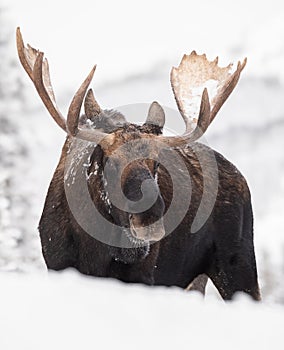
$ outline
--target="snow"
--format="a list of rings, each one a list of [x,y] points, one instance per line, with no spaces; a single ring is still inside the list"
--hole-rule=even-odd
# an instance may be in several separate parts
[[[1,22],[0,69],[0,293],[0,349],[88,348],[93,344],[99,348],[108,347],[162,347],[166,348],[179,346],[230,349],[251,347],[261,349],[280,348],[282,341],[284,293],[284,236],[283,232],[284,184],[283,140],[284,128],[284,48],[283,1],[259,2],[240,0],[229,5],[226,0],[202,1],[194,4],[180,0],[174,2],[146,1],[140,4],[126,1],[111,1],[97,2],[85,0],[68,4],[68,16],[64,16],[66,4],[57,2],[6,0],[6,22]],[[51,76],[58,104],[64,115],[74,93],[93,63],[99,63],[93,85],[96,97],[104,109],[119,106],[129,121],[140,122],[146,118],[150,103],[155,100],[166,107],[166,128],[175,134],[184,132],[184,124],[175,104],[169,81],[170,67],[178,65],[182,55],[196,49],[199,54],[205,52],[210,60],[218,55],[220,67],[248,56],[248,63],[235,90],[220,111],[206,133],[206,142],[235,164],[245,176],[251,189],[255,218],[255,241],[260,283],[264,302],[257,305],[243,297],[232,303],[223,304],[211,283],[205,302],[196,295],[190,295],[176,288],[148,288],[141,286],[126,285],[110,280],[87,278],[70,271],[63,274],[46,274],[37,228],[48,186],[60,154],[65,136],[45,110],[29,80],[18,63],[15,47],[14,32],[17,25],[21,26],[24,40],[45,52],[51,67]],[[1,48],[2,38],[6,38],[9,43]]]
[[[181,93],[181,99],[184,112],[185,110],[185,115],[190,118],[190,121],[194,120],[196,121],[195,125],[197,122],[197,118],[199,114],[200,107],[202,94],[205,88],[207,88],[210,104],[214,98],[217,94],[218,92],[218,88],[220,88],[218,80],[210,79],[203,84],[199,86],[192,87],[190,93],[190,98],[186,97],[184,97]],[[186,90],[185,95],[189,96],[189,94]]]
[[[63,273],[46,275],[34,275],[1,274],[0,325],[1,332],[0,348],[5,350],[24,349],[34,350],[57,349],[86,349],[90,348],[105,349],[155,349],[174,349],[187,347],[201,349],[245,349],[250,347],[259,349],[278,348],[282,342],[284,307],[266,304],[261,306],[240,295],[230,304],[208,299],[204,301],[198,294],[185,292],[176,288],[154,288],[135,285],[126,285],[116,281],[83,277],[71,270]]]

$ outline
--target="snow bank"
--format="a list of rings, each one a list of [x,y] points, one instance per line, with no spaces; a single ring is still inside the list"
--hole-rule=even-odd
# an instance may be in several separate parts
[[[206,349],[258,349],[279,348],[282,339],[284,308],[279,306],[260,305],[240,295],[237,300],[231,303],[209,300],[204,301],[199,295],[174,288],[151,288],[138,285],[127,285],[111,280],[88,278],[79,275],[73,271],[57,274],[35,275],[1,274],[0,325],[0,348],[5,350],[16,349],[40,350],[51,349],[155,349],[185,348]]]

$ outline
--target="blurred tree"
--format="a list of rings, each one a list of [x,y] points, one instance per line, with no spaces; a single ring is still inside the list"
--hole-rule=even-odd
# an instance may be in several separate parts
[[[25,238],[25,223],[24,216],[28,203],[23,194],[19,185],[19,174],[23,169],[23,165],[28,155],[28,150],[25,144],[21,131],[21,120],[22,112],[25,108],[22,82],[19,76],[19,69],[16,59],[14,43],[14,34],[6,15],[7,11],[0,8],[0,26],[1,30],[0,37],[0,269],[13,269],[15,265],[15,259],[19,254],[19,247],[24,244]]]

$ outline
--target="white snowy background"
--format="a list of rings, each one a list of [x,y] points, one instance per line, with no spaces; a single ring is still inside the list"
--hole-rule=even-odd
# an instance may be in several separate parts
[[[77,2],[24,0],[2,0],[0,7],[0,281],[0,349],[99,348],[116,348],[174,347],[183,346],[203,348],[235,349],[251,347],[261,349],[283,349],[284,295],[284,94],[284,1],[227,1],[223,0],[205,1],[101,1],[82,0]],[[50,64],[52,81],[61,110],[65,113],[73,95],[94,63],[98,64],[93,84],[97,99],[103,107],[108,108],[135,103],[150,103],[156,99],[163,105],[176,109],[169,81],[169,72],[172,65],[178,65],[183,53],[189,53],[194,49],[212,59],[219,55],[222,65],[248,57],[248,63],[237,87],[205,135],[209,144],[235,164],[247,178],[252,193],[255,218],[255,244],[263,302],[258,306],[241,296],[231,304],[222,304],[211,284],[205,301],[176,289],[151,289],[139,286],[126,286],[118,282],[84,278],[73,272],[47,275],[42,257],[37,228],[49,182],[57,162],[65,136],[45,110],[30,81],[18,62],[15,46],[15,27],[20,25],[25,41],[45,52]],[[166,123],[169,128],[176,129],[169,116]]]

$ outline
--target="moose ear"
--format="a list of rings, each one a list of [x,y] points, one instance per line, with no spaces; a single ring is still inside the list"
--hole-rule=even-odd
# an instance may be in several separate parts
[[[92,120],[93,119],[101,112],[101,109],[94,96],[92,89],[89,89],[85,98],[84,104],[85,114],[87,117],[87,118]]]
[[[164,128],[163,127],[165,123],[165,113],[162,107],[158,102],[154,101],[151,105],[149,109],[147,118],[145,123],[147,124],[156,125],[162,128]]]

